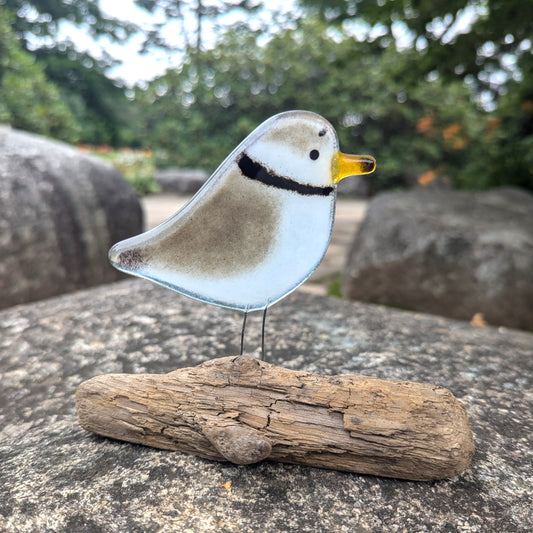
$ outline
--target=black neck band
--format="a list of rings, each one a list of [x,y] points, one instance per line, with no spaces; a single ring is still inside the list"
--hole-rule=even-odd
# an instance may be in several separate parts
[[[301,184],[291,179],[279,176],[252,159],[243,153],[238,161],[238,165],[243,175],[251,179],[259,181],[267,185],[286,190],[295,192],[302,195],[310,195],[329,196],[333,191],[333,186],[316,186]]]

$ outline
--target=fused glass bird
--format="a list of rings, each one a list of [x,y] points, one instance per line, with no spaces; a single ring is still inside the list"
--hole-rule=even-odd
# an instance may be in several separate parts
[[[267,308],[289,294],[307,279],[321,262],[329,243],[334,220],[337,183],[346,176],[371,173],[375,168],[375,160],[369,156],[353,156],[340,153],[336,132],[329,122],[317,114],[305,111],[290,111],[273,116],[255,129],[225,160],[190,201],[177,213],[154,229],[115,244],[109,252],[110,261],[117,269],[155,282],[195,299],[244,312],[241,345],[242,352],[247,312],[263,309],[262,350],[264,355],[264,327]]]

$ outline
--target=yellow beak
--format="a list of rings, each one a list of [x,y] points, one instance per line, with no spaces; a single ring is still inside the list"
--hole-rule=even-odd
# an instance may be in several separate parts
[[[364,156],[344,154],[338,150],[333,159],[332,172],[333,182],[337,183],[344,178],[350,176],[368,174],[373,172],[376,167],[376,162],[374,158],[370,156]]]

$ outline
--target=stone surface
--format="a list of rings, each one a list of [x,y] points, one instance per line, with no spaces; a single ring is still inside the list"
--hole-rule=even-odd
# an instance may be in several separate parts
[[[107,253],[111,245],[142,230],[142,213],[138,199],[120,173],[100,160],[81,153],[67,145],[38,136],[2,127],[0,133],[0,306],[1,308],[119,279],[120,274],[108,264]]]
[[[475,328],[467,323],[295,292],[270,310],[266,330],[268,361],[290,368],[326,374],[356,374],[433,383],[449,388],[467,409],[477,448],[470,467],[460,477],[433,483],[403,481],[266,462],[251,466],[237,466],[105,439],[84,432],[77,424],[74,399],[75,388],[83,381],[98,374],[118,372],[166,372],[238,351],[241,317],[231,311],[203,305],[141,280],[128,280],[0,312],[0,531],[5,532],[173,532],[268,532],[272,531],[339,532],[431,532],[436,531],[529,532],[533,521],[531,501],[533,474],[533,399],[531,389],[533,358],[533,335],[503,328]],[[245,352],[260,353],[260,314],[250,315]]]
[[[337,188],[337,193],[340,197],[363,198],[369,197],[371,192],[371,177],[367,176],[351,176],[348,178],[340,181]]]
[[[378,303],[468,320],[478,313],[482,313],[489,324],[533,330],[533,195],[517,189],[497,189],[486,192],[432,191],[421,190],[405,193],[389,193],[378,196],[370,204],[366,216],[353,242],[343,280],[343,294],[350,299]]]
[[[163,192],[166,192],[182,194],[195,194],[210,176],[203,170],[199,169],[190,169],[186,168],[182,169],[178,168],[171,168],[167,169],[162,169],[157,171],[156,180],[159,184]]]

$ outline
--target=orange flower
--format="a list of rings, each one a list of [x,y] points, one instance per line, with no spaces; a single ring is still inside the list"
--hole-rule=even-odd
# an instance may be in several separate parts
[[[446,141],[450,141],[455,135],[461,131],[462,127],[460,123],[454,123],[449,126],[443,130],[443,136]]]
[[[419,119],[417,123],[417,132],[428,136],[432,134],[433,118],[431,115],[425,115],[425,116]]]
[[[533,101],[529,100],[527,100],[523,102],[521,106],[522,110],[523,110],[529,113],[533,113]]]
[[[496,129],[500,126],[501,122],[500,119],[496,118],[493,118],[489,120],[488,119],[487,126],[490,132]]]
[[[423,173],[424,174],[419,175],[417,180],[420,186],[425,186],[427,185],[436,179],[437,175],[437,173],[433,170],[429,170]]]
[[[455,149],[459,150],[464,148],[467,146],[468,142],[465,138],[459,138],[455,140],[452,146]]]

